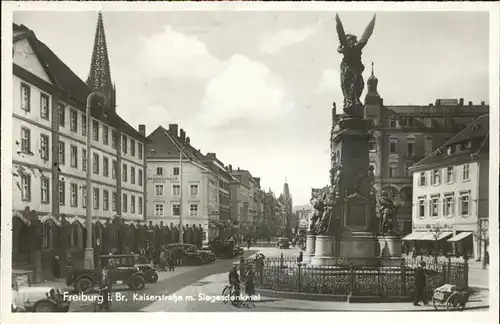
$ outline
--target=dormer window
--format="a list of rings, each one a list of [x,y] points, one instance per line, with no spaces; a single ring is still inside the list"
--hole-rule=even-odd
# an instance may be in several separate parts
[[[392,128],[396,128],[397,126],[397,121],[396,117],[390,117],[389,120],[389,127]]]
[[[472,141],[470,140],[466,142],[465,147],[467,148],[471,148],[472,146]]]

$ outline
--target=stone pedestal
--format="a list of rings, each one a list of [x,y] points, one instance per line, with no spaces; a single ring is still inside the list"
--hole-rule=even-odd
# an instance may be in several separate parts
[[[311,264],[319,266],[332,265],[336,265],[336,260],[333,256],[334,248],[334,237],[332,236],[321,235],[317,235],[315,245],[315,253],[311,260]]]
[[[379,262],[380,266],[400,266],[403,261],[402,254],[402,239],[398,236],[378,236],[377,239],[378,243],[379,257]]]
[[[376,255],[376,243],[373,234],[369,232],[344,232],[341,238],[340,245],[340,255],[349,263],[360,266],[376,266],[378,262]]]
[[[306,240],[306,250],[303,256],[303,262],[306,263],[311,263],[312,257],[314,256],[315,252],[316,236],[311,234],[308,234]]]

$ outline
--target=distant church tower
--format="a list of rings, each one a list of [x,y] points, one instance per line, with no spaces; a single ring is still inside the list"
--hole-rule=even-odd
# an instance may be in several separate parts
[[[107,101],[106,108],[115,111],[116,109],[116,90],[114,84],[112,83],[110,71],[110,66],[107,47],[103,21],[102,12],[99,11],[93,50],[91,61],[90,70],[87,81],[87,85],[94,91],[101,91],[106,97]]]

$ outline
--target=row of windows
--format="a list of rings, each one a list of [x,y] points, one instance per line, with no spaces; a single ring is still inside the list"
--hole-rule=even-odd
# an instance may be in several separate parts
[[[406,141],[406,157],[414,157],[416,154],[415,138],[407,138]],[[399,141],[398,139],[394,138],[389,138],[389,154],[400,154]],[[431,154],[432,152],[433,143],[431,138],[425,138],[425,155]],[[369,150],[373,152],[377,151],[377,142],[375,138],[371,138],[369,142]]]
[[[70,183],[69,198],[69,206],[78,208],[80,204],[83,209],[87,207],[87,191],[85,186],[79,186],[74,183]],[[101,189],[97,188],[93,188],[93,209],[100,209],[101,203],[102,202],[102,209],[105,211],[109,210],[110,196],[108,190],[102,189],[102,200],[100,195]],[[32,194],[31,185],[31,176],[28,174],[21,174],[21,197],[23,201],[31,201]],[[50,183],[49,178],[41,177],[41,202],[46,204],[50,202]],[[142,214],[143,206],[143,198],[130,195],[130,213],[135,213]],[[59,203],[62,207],[66,205],[66,182],[62,181],[59,184]],[[117,211],[117,192],[111,192],[111,211]],[[128,195],[124,193],[122,197],[122,210],[124,213],[128,213]],[[81,197],[81,205],[79,202],[79,197]],[[136,197],[137,199],[137,207],[136,204]]]
[[[180,197],[181,193],[181,188],[180,184],[173,184],[172,187],[171,196],[174,197]],[[194,198],[199,196],[199,188],[198,184],[191,184],[190,187],[190,197]],[[155,196],[159,197],[164,196],[164,185],[162,184],[155,184]]]
[[[74,133],[78,133],[78,126],[80,125],[82,137],[87,135],[87,118],[86,114],[80,114],[81,118],[78,118],[79,112],[75,109],[70,109],[69,112],[70,131]],[[100,122],[96,120],[92,119],[92,139],[97,142],[99,142],[101,137],[103,145],[109,145],[109,127],[103,124],[100,128]],[[22,82],[21,87],[21,109],[27,112],[31,112],[30,99],[30,86]],[[48,95],[41,93],[40,96],[40,115],[42,119],[50,120],[50,100]],[[137,155],[138,159],[142,160],[143,156],[143,144],[138,141],[136,150],[136,141],[130,138],[130,155],[134,157]],[[58,118],[60,127],[65,127],[66,123],[66,105],[63,103],[58,103]],[[127,155],[129,151],[128,148],[128,140],[126,135],[122,135],[122,154]],[[111,147],[116,150],[117,138],[117,132],[113,129],[111,132]],[[78,121],[80,119],[80,124]]]
[[[160,176],[167,175],[165,174],[164,173],[164,168],[162,167],[156,167],[156,171],[155,175]],[[177,177],[180,173],[180,168],[178,167],[173,167],[173,174],[171,175],[176,175]]]
[[[447,127],[451,127],[452,123],[452,119],[441,116],[437,117],[426,117],[404,116],[398,117],[389,117],[388,124],[389,128],[414,127],[419,127],[423,126],[427,128],[433,127],[434,122],[440,125]]]
[[[423,218],[427,216],[434,217],[444,216],[447,217],[451,217],[458,215],[465,217],[470,216],[470,191],[459,193],[458,202],[458,207],[457,204],[457,200],[454,193],[444,194],[442,198],[439,194],[429,196],[429,199],[425,196],[418,197],[418,209],[417,213],[418,217]],[[459,210],[455,211],[457,206]]]
[[[430,185],[450,184],[455,182],[457,175],[456,169],[454,166],[450,166],[444,169],[437,169],[430,171]],[[460,171],[462,181],[470,181],[470,164],[465,164],[461,166],[461,173]],[[427,172],[421,172],[419,176],[419,186],[423,187],[428,185],[428,181]],[[442,176],[444,172],[444,183],[442,180]]]
[[[176,202],[172,202],[174,203],[171,203],[171,215],[174,216],[180,216],[181,212],[181,208],[180,203]],[[165,216],[164,214],[165,210],[164,205],[166,204],[160,203],[155,203],[155,210],[154,212],[157,217]],[[199,214],[199,205],[197,204],[189,204],[189,216],[193,217],[197,217]]]

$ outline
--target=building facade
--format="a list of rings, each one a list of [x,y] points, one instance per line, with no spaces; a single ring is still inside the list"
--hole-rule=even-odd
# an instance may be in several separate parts
[[[412,208],[412,177],[409,170],[410,166],[433,152],[473,120],[489,111],[489,106],[483,102],[479,104],[465,103],[463,99],[439,99],[434,103],[426,106],[410,105],[402,105],[386,106],[378,92],[378,80],[374,74],[372,65],[372,73],[367,82],[367,93],[365,99],[365,118],[372,120],[374,128],[372,138],[370,142],[370,165],[374,166],[376,192],[387,191],[390,197],[399,208],[397,213],[400,233],[406,234],[411,232]],[[338,117],[334,107],[333,112],[333,125],[337,125]]]
[[[417,247],[433,249],[437,239],[440,251],[472,257],[477,260],[481,259],[487,247],[488,238],[482,230],[488,226],[489,158],[489,113],[478,118],[434,152],[411,167],[413,174],[413,232],[404,239],[413,242]]]
[[[231,175],[235,180],[230,184],[231,200],[231,217],[238,225],[240,234],[249,234],[253,223],[253,216],[250,215],[250,204],[251,198],[250,193],[252,180],[253,178],[249,171],[238,168],[236,170],[232,168],[232,165],[228,165],[229,171]]]

